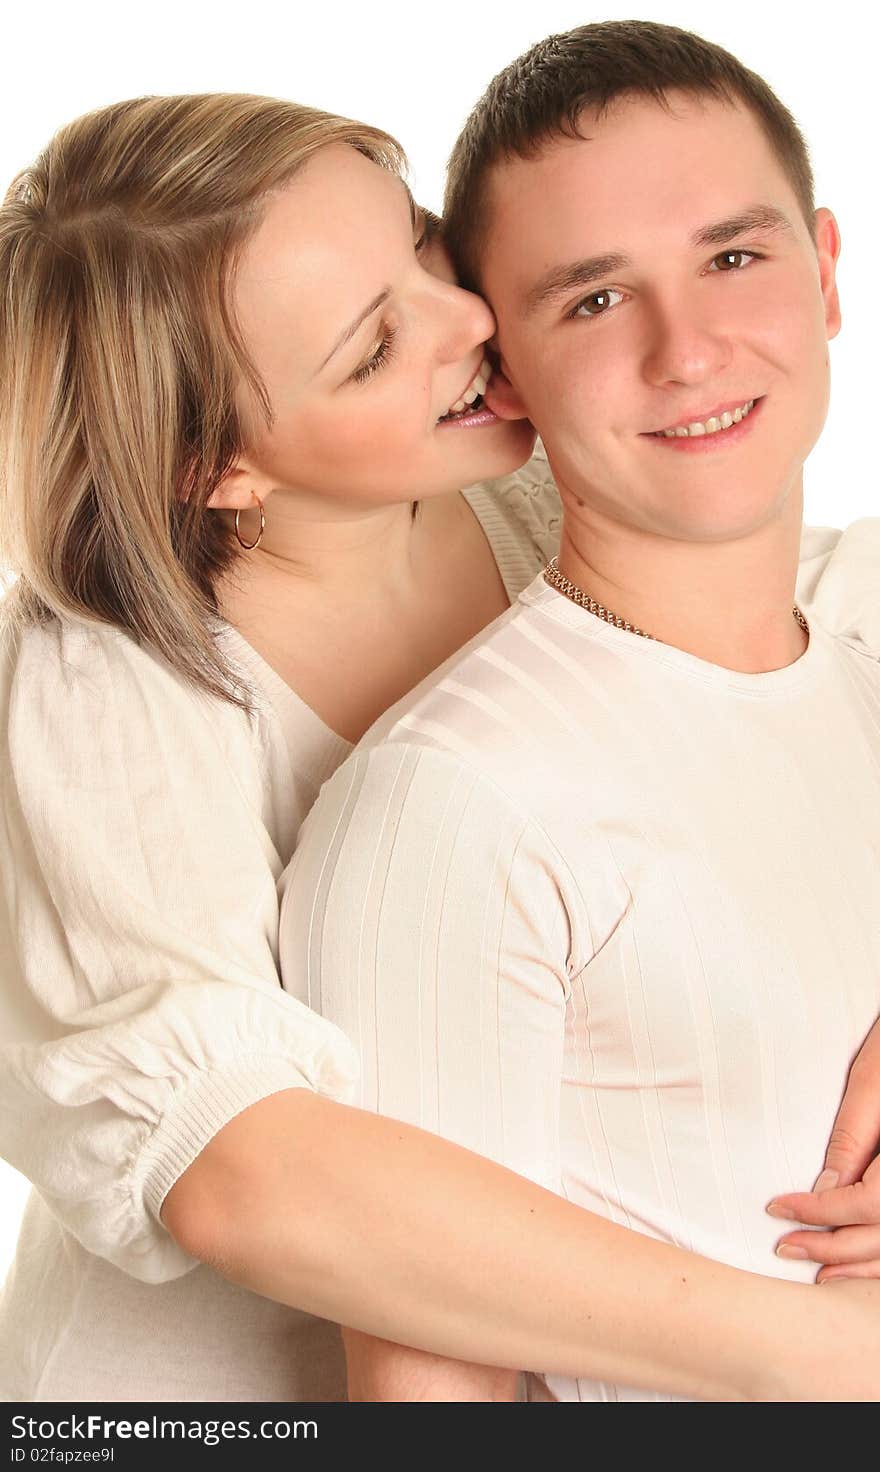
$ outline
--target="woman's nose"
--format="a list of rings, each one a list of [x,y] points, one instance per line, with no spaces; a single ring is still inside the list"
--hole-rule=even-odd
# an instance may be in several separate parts
[[[442,361],[458,361],[493,336],[496,325],[492,311],[481,297],[460,287],[437,281],[437,313],[439,353]]]

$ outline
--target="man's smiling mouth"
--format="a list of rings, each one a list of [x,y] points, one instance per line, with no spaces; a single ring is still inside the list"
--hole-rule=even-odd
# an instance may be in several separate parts
[[[729,429],[734,425],[742,422],[752,410],[757,400],[751,399],[731,409],[726,409],[709,416],[704,420],[693,420],[649,433],[656,436],[668,438],[693,438],[714,435]]]

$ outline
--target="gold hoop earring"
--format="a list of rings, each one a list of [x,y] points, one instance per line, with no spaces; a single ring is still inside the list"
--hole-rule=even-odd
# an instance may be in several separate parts
[[[240,533],[240,522],[241,508],[235,511],[234,526],[235,534],[240,546],[247,551],[253,550],[259,546],[265,530],[266,522],[263,503],[255,492],[251,492],[253,500],[259,508],[260,516],[260,525],[258,535],[253,542],[245,542]]]

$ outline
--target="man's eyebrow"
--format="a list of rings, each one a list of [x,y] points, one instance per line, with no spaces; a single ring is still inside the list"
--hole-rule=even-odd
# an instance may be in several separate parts
[[[525,304],[527,312],[532,312],[555,301],[578,288],[585,288],[631,264],[629,258],[621,254],[607,254],[587,258],[554,268],[545,274],[528,293]]]
[[[342,347],[350,341],[365,321],[387,301],[391,293],[391,287],[385,287],[357,316],[343,331],[326,357],[321,364],[318,370],[320,372]]]
[[[729,218],[702,227],[692,235],[692,245],[701,248],[724,244],[743,235],[756,231],[769,232],[789,232],[793,229],[791,223],[784,213],[775,207],[760,205],[749,208]]]
[[[525,305],[527,314],[550,304],[578,289],[584,289],[632,264],[631,258],[619,253],[611,253],[584,259],[556,267],[547,272],[528,293]],[[771,232],[791,232],[791,222],[781,210],[771,206],[758,205],[745,210],[732,217],[702,227],[692,235],[691,244],[699,249],[719,245],[754,231]]]

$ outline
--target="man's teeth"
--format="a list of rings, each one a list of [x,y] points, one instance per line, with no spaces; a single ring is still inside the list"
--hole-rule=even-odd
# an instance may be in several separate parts
[[[719,417],[711,417],[704,422],[695,421],[686,426],[662,430],[657,433],[665,437],[696,437],[715,434],[722,430],[727,429],[747,416],[754,406],[755,400],[750,400],[742,406],[735,409],[731,412],[726,411]]]
[[[484,393],[492,372],[492,366],[488,359],[484,357],[477,374],[465,392],[456,402],[452,404],[443,417],[464,412],[480,396]]]

